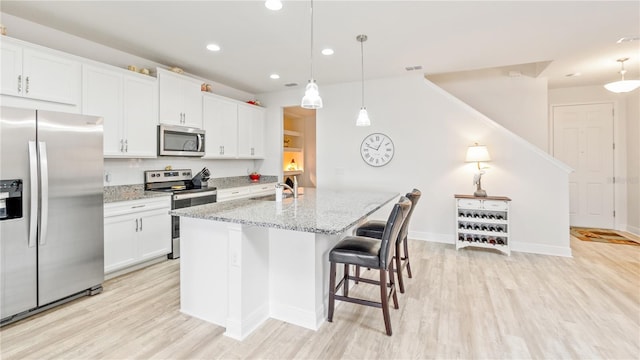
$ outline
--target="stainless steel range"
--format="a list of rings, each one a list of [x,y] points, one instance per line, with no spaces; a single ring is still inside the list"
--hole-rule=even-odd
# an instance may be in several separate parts
[[[171,209],[177,209],[204,204],[216,202],[217,196],[217,187],[207,187],[208,172],[205,168],[193,178],[192,171],[187,169],[146,171],[144,172],[145,180],[145,190],[150,191],[169,192],[173,194],[171,204]],[[169,259],[175,259],[180,257],[180,226],[179,217],[172,216],[172,252],[168,256]]]

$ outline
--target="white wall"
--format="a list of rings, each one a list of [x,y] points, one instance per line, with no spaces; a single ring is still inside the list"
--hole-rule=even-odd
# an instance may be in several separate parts
[[[191,169],[194,175],[204,167],[207,167],[211,173],[211,178],[216,178],[247,175],[255,170],[260,171],[255,166],[253,160],[205,160],[198,158],[172,157],[160,157],[156,159],[105,159],[104,164],[105,175],[109,175],[110,181],[106,181],[107,176],[105,176],[104,186],[108,186],[138,184],[144,184],[144,178],[143,171],[152,170],[159,170],[163,169],[167,166],[172,166],[173,169]]]
[[[317,165],[318,187],[345,188],[395,191],[405,193],[415,187],[423,191],[423,197],[413,216],[410,232],[411,238],[453,243],[455,230],[453,194],[471,194],[474,189],[472,182],[474,164],[463,163],[467,147],[477,141],[488,146],[493,160],[487,173],[483,178],[483,185],[489,194],[512,197],[512,249],[521,251],[569,256],[568,174],[567,168],[539,149],[484,116],[420,76],[403,77],[367,81],[365,90],[372,127],[356,128],[355,122],[360,102],[360,82],[319,87],[325,107],[317,111]],[[268,153],[276,158],[281,150],[277,129],[282,127],[282,107],[299,103],[303,90],[297,89],[275,93],[259,95],[267,107]],[[382,132],[390,136],[396,147],[394,159],[385,167],[375,168],[365,165],[360,156],[359,149],[362,139],[371,132]],[[271,170],[272,163],[265,161],[264,168]]]
[[[524,75],[518,76],[508,76],[508,71],[504,69],[486,69],[480,70],[429,76],[428,79],[442,88],[501,125],[545,151],[549,151],[548,143],[547,78],[536,78]]]
[[[628,94],[626,111],[627,119],[627,148],[628,152],[627,161],[627,185],[628,207],[627,231],[640,235],[640,90],[635,90],[634,93]]]
[[[631,152],[626,143],[638,142],[638,138],[628,133],[627,126],[634,119],[627,119],[627,100],[637,96],[638,90],[627,94],[616,94],[608,91],[602,86],[587,86],[555,89],[549,89],[549,102],[550,110],[553,106],[560,105],[591,104],[596,103],[612,103],[614,107],[614,140],[616,147],[614,154],[614,176],[616,177],[614,205],[616,214],[614,228],[620,230],[628,230],[628,210],[631,203],[636,201],[628,191],[628,183],[633,180],[627,176],[628,171],[634,171],[629,166],[630,161],[626,160]]]

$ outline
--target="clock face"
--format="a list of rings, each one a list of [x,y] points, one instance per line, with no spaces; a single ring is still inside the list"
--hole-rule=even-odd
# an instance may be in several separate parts
[[[390,162],[394,154],[394,145],[391,139],[386,135],[379,133],[374,133],[365,137],[361,145],[360,150],[362,158],[369,165],[377,167],[383,166]]]

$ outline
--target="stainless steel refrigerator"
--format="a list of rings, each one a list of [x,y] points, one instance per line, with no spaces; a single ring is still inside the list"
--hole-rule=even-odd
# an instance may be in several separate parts
[[[78,297],[101,292],[104,278],[103,239],[103,139],[102,118],[45,111],[0,107],[0,324],[6,324]]]

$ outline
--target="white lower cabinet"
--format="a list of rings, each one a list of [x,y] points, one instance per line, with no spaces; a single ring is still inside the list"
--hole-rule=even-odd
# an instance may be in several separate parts
[[[160,197],[156,198],[112,203],[105,204],[104,211],[104,252],[105,274],[120,270],[156,258],[166,255],[171,252],[171,218],[169,214],[170,208],[170,197]]]
[[[217,190],[217,202],[221,202],[245,198],[261,196],[273,194],[275,193],[275,187],[276,183],[266,183],[264,184],[257,184],[248,186],[220,189]]]

